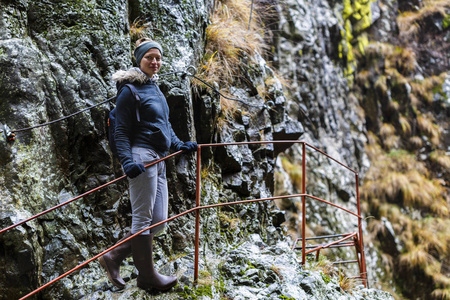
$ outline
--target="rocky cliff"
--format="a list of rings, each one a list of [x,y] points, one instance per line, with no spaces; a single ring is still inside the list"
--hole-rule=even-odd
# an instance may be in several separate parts
[[[365,149],[367,120],[349,81],[358,69],[351,47],[365,46],[364,40],[353,41],[347,21],[353,13],[362,15],[353,25],[360,32],[373,28],[379,6],[371,1],[349,12],[347,2],[321,1],[254,1],[209,1],[79,0],[53,1],[1,0],[0,5],[0,122],[17,134],[14,142],[0,141],[0,228],[4,228],[123,175],[120,166],[109,150],[104,123],[115,102],[110,101],[58,122],[28,130],[21,129],[63,118],[113,97],[116,91],[110,75],[133,65],[132,51],[136,37],[147,36],[160,41],[166,51],[161,74],[196,69],[198,77],[208,82],[208,86],[190,76],[162,75],[158,83],[171,108],[171,123],[180,139],[196,141],[201,144],[268,140],[303,139],[365,175],[371,164]],[[356,286],[346,293],[343,288],[344,277],[332,270],[328,273],[312,262],[305,270],[289,247],[297,235],[299,205],[297,200],[246,204],[201,211],[201,252],[199,285],[193,285],[194,214],[186,215],[171,222],[164,234],[156,239],[157,263],[163,273],[176,272],[180,282],[170,293],[150,294],[135,287],[136,271],[130,258],[122,269],[128,287],[122,291],[114,290],[98,263],[94,262],[40,292],[37,299],[324,299],[338,297],[353,299],[392,299],[388,293]],[[0,299],[17,299],[106,249],[129,230],[131,220],[126,181],[121,181],[0,235]],[[202,149],[202,205],[299,192],[291,165],[301,161],[301,148],[295,145],[288,148],[269,145],[251,145]],[[356,203],[355,178],[319,155],[309,154],[307,192],[353,209]],[[170,199],[169,215],[175,215],[195,206],[195,155],[178,155],[167,161]],[[356,221],[327,206],[311,201],[308,205],[308,235],[355,231]],[[214,38],[232,36],[233,32],[213,31],[213,26],[223,16],[230,18],[222,30],[239,23],[249,30],[240,36],[245,46],[233,47],[238,59],[221,52],[228,45],[223,43],[216,50],[211,45]],[[375,248],[368,246],[369,279],[375,282],[385,273],[374,272],[380,257]],[[223,59],[234,64],[211,73],[215,59]],[[337,254],[344,259],[355,254],[342,252]],[[227,100],[217,92],[227,96],[241,101]]]

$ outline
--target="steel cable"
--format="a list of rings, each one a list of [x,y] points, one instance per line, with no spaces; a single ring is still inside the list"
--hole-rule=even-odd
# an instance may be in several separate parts
[[[172,75],[181,74],[181,76],[188,76],[192,77],[201,82],[210,88],[222,97],[229,100],[239,102],[245,105],[250,107],[259,108],[272,109],[274,105],[273,101],[268,101],[267,104],[259,105],[252,104],[245,101],[241,99],[229,97],[223,94],[216,88],[199,77],[195,76],[195,73],[190,73],[182,71],[173,71],[156,76],[158,77]],[[107,99],[99,103],[58,119],[25,128],[10,130],[10,133],[15,133],[29,130],[53,124],[67,119],[106,103],[113,100],[117,97],[115,96]],[[194,68],[190,67],[188,68]]]
[[[91,109],[108,102],[116,98],[116,96],[109,98],[99,103],[86,108],[66,116],[60,118],[55,120],[40,124],[25,128],[11,130],[11,132],[15,133],[23,131],[25,131],[41,127],[53,124],[64,120],[74,116]]]

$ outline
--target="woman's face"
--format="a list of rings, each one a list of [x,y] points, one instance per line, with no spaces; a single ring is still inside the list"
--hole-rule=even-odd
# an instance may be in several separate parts
[[[162,59],[160,51],[156,48],[150,48],[145,54],[141,60],[140,65],[140,69],[146,74],[150,77],[151,77],[159,71],[161,67],[162,62],[161,57]]]

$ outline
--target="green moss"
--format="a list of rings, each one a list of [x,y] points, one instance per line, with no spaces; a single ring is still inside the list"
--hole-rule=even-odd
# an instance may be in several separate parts
[[[372,22],[371,5],[372,0],[344,0],[344,7],[342,11],[343,30],[341,30],[341,41],[338,48],[339,50],[339,58],[343,60],[345,66],[344,71],[345,75],[349,78],[353,74],[356,68],[356,61],[352,50],[356,47],[361,53],[364,53],[364,49],[368,44],[368,40],[365,34],[361,35],[362,32],[371,26]]]
[[[175,261],[179,259],[188,255],[187,253],[184,252],[180,253],[174,254],[169,257],[169,262]]]
[[[327,285],[331,280],[331,278],[327,275],[322,272],[320,273],[321,275],[323,280]]]
[[[190,299],[195,300],[204,298],[202,297],[204,296],[213,297],[212,290],[212,285],[198,285],[198,286],[192,289],[188,286],[184,286],[183,291],[178,293],[179,296],[183,299]]]
[[[295,298],[286,296],[282,294],[282,295],[279,296],[279,299],[288,300],[295,300]]]
[[[207,271],[201,270],[199,272],[200,276],[204,277],[208,277],[211,276],[211,273]]]
[[[207,296],[212,297],[212,290],[211,285],[205,285],[203,286],[199,286],[195,291],[195,295],[198,296]]]
[[[241,269],[240,273],[239,273],[241,276],[244,275],[247,270],[252,269],[256,269],[256,268],[251,262],[247,261],[246,263],[247,265],[245,269]]]
[[[183,291],[178,293],[178,294],[182,299],[186,299],[190,298],[193,293],[193,291],[188,287],[190,286],[184,286]]]
[[[371,14],[367,14],[367,15],[362,16],[359,20],[355,25],[354,28],[355,32],[361,32],[369,27],[370,27],[371,23]]]
[[[342,15],[344,19],[346,19],[350,17],[353,13],[354,11],[352,5],[352,1],[350,0],[344,0],[344,8],[342,12]]]
[[[364,56],[365,51],[364,49],[369,45],[369,41],[367,35],[365,33],[357,37],[358,43],[358,49]]]
[[[448,28],[450,25],[450,15],[447,14],[443,19],[442,24],[444,30]]]
[[[231,222],[231,218],[225,214],[224,213],[220,213],[219,216],[219,220],[221,224],[222,227],[227,227]]]

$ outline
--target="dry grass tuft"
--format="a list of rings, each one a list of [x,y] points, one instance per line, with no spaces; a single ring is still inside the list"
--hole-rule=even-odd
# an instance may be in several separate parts
[[[264,50],[263,31],[262,23],[255,10],[253,12],[251,25],[249,30],[249,25],[251,2],[250,0],[225,0],[216,2],[213,13],[211,17],[211,22],[206,31],[206,43],[204,61],[198,73],[201,78],[210,84],[215,82],[219,84],[229,83],[240,77],[241,58],[244,56],[253,56],[256,52],[260,53]]]
[[[414,220],[394,209],[388,211],[388,218],[394,225],[394,230],[402,241],[404,245],[403,252],[400,256],[399,262],[401,267],[408,271],[414,272],[419,269],[422,270],[426,277],[432,279],[437,289],[440,287],[448,287],[450,284],[450,280],[446,274],[445,265],[448,265],[448,252],[450,248],[450,221],[447,217],[443,218],[427,218],[419,220]],[[374,228],[379,227],[374,224]],[[373,219],[376,222],[381,222]]]
[[[438,165],[442,168],[448,170],[450,170],[450,155],[446,154],[444,151],[440,150],[437,150],[430,153],[430,157],[431,161],[432,161]]]
[[[422,80],[415,80],[410,83],[412,93],[416,98],[413,104],[417,107],[420,103],[426,104],[430,104],[433,102],[433,98],[434,90],[438,87],[442,86],[446,76],[446,71],[438,76],[431,76],[426,78]]]
[[[414,36],[419,33],[420,29],[420,23],[426,18],[435,14],[439,14],[442,16],[447,16],[446,10],[450,6],[450,2],[447,0],[428,0],[423,2],[420,9],[414,12],[410,11],[402,13],[397,17],[397,22],[400,32],[400,37],[406,39]]]
[[[418,149],[422,147],[423,146],[423,142],[421,138],[417,136],[413,136],[409,138],[409,143],[413,149]]]
[[[370,131],[367,134],[368,142],[368,144],[372,149],[373,147],[372,152],[377,152],[380,151],[381,153],[381,150],[376,150],[381,148],[379,148],[380,141],[377,135]],[[375,154],[377,153],[373,153]]]
[[[383,144],[388,151],[389,149],[398,148],[400,144],[400,137],[396,135],[395,134],[395,128],[392,124],[384,123],[383,123],[380,129],[380,134]]]
[[[406,206],[417,207],[433,212],[441,216],[448,216],[448,209],[445,197],[445,188],[442,182],[438,180],[428,178],[429,175],[425,164],[417,161],[415,156],[403,151],[392,151],[388,154],[384,154],[379,147],[371,145],[368,151],[368,155],[372,158],[373,165],[367,174],[365,182],[361,191],[361,196],[365,199],[378,199],[383,203],[398,203]],[[376,206],[379,208],[380,204]]]
[[[404,48],[396,46],[386,43],[375,43],[371,42],[365,49],[366,57],[370,64],[377,64],[381,59],[384,63],[383,69],[390,70],[389,72],[394,76],[400,80],[404,81],[403,76],[411,74],[415,70],[417,66],[417,62],[415,53],[412,49],[408,48]],[[378,70],[379,73],[382,70]]]
[[[445,202],[439,200],[445,191],[440,182],[428,179],[418,172],[414,170],[411,170],[405,173],[391,171],[383,178],[379,180],[379,184],[374,187],[379,189],[373,192],[380,198],[385,199],[385,201],[392,201],[395,203],[401,203],[406,206],[416,206],[429,209],[436,212],[440,215],[442,214],[446,215],[445,204]]]
[[[420,106],[422,102],[421,102],[420,98],[413,93],[410,93],[410,98],[411,104],[414,109],[416,109]]]
[[[430,264],[436,263],[436,259],[432,255],[428,253],[427,249],[421,245],[414,245],[412,249],[405,253],[400,256],[400,262],[401,266],[407,269],[411,270],[417,267],[422,269],[426,268]]]
[[[356,83],[357,81],[358,85],[363,86],[367,88],[370,88],[370,80],[373,75],[369,70],[362,70],[356,74]]]
[[[301,166],[293,164],[284,156],[282,156],[281,159],[282,165],[285,171],[288,173],[291,180],[292,184],[298,191],[302,191],[302,170]]]
[[[385,235],[387,229],[386,228],[382,221],[374,219],[369,222],[368,224],[368,228],[369,232],[375,236],[379,234]],[[385,213],[382,213],[383,216],[385,216]]]
[[[410,122],[408,118],[402,115],[399,118],[400,128],[401,126],[402,132],[403,134],[408,136],[411,135],[412,129],[411,131],[411,126]]]
[[[227,119],[233,119],[238,116],[237,115],[239,111],[235,104],[234,100],[230,100],[221,96],[220,99],[220,104],[222,113],[224,118]],[[220,92],[224,95],[228,97],[232,98],[233,96],[227,93],[228,92],[224,89],[223,88]]]
[[[132,42],[134,42],[141,38],[148,37],[148,33],[147,32],[150,27],[151,27],[151,23],[146,21],[145,19],[138,18],[134,20],[134,21],[130,26],[130,37]]]
[[[381,93],[384,98],[387,95],[388,91],[387,79],[386,76],[382,75],[380,75],[375,82],[374,86],[375,86],[376,90],[377,88]]]
[[[319,260],[309,261],[309,269],[317,271],[320,271],[325,275],[329,277],[333,277],[338,275],[338,274],[335,267],[331,261],[326,258],[321,254],[319,258]]]
[[[394,269],[394,261],[392,256],[388,254],[384,253],[381,253],[382,267],[383,265],[384,271],[384,272],[391,275]]]
[[[432,144],[438,146],[440,143],[441,133],[441,129],[436,123],[435,125],[434,117],[430,114],[421,114],[417,116],[417,121],[418,129],[424,134],[429,137],[432,143]]]
[[[447,276],[441,273],[436,273],[438,274],[433,274],[433,278],[436,283],[443,286],[449,286],[450,288],[450,278]]]
[[[272,265],[270,269],[281,279],[279,280],[283,280],[283,276],[281,272],[281,268],[277,266],[273,265]]]
[[[416,170],[428,177],[428,170],[424,164],[417,161],[415,155],[412,154],[404,150],[395,150],[397,151],[392,151],[388,153],[386,158],[388,163],[393,163],[390,170],[396,170],[400,172],[407,172],[412,170]]]
[[[385,57],[392,54],[392,52],[393,46],[387,43],[385,43],[375,42],[377,43],[371,42],[364,48],[366,57],[368,57],[372,59]]]
[[[449,288],[441,289],[436,289],[432,292],[431,296],[436,300],[450,300],[450,286]]]
[[[384,123],[383,123],[380,129],[380,135],[382,139],[385,139],[393,135],[395,135],[395,128],[392,124]]]
[[[417,237],[418,242],[429,252],[434,250],[441,254],[447,253],[450,247],[450,236],[448,235],[450,232],[450,228],[446,228],[444,227],[450,225],[448,220],[437,219],[433,220],[427,220],[427,219],[418,224],[418,228],[413,232]]]
[[[420,30],[420,28],[419,24],[415,23],[416,15],[414,12],[406,12],[397,18],[397,23],[400,30],[400,37],[404,39],[409,37],[413,37],[417,35]]]
[[[388,102],[388,108],[390,112],[398,112],[400,108],[400,105],[398,101],[392,100]]]
[[[402,75],[403,74],[398,71],[402,67],[397,64],[392,67],[388,64],[395,63],[390,60],[387,60],[386,65],[385,73],[388,78],[390,78],[391,85],[404,85],[408,83],[408,79]],[[394,60],[397,58],[391,58]]]
[[[449,216],[450,212],[448,205],[449,200],[445,201],[443,201],[439,199],[437,200],[431,204],[431,209],[435,214],[443,217],[445,216]]]
[[[356,287],[358,283],[356,279],[347,277],[341,270],[340,268],[338,277],[339,285],[342,291],[345,291],[351,293],[352,290]]]

